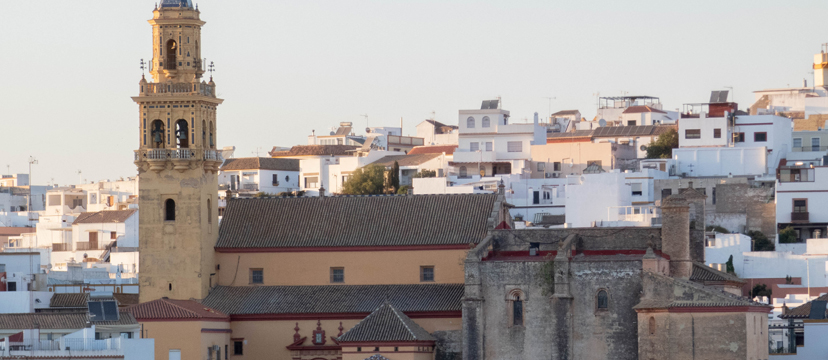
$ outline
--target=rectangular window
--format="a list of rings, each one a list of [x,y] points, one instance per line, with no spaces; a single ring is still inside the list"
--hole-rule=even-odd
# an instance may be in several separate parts
[[[433,282],[434,280],[434,266],[421,266],[420,269],[420,281],[423,282]]]
[[[305,188],[318,188],[318,177],[305,177]]]
[[[561,162],[553,162],[553,170],[556,171],[561,171]]]
[[[686,129],[685,132],[685,139],[700,139],[701,135],[701,133],[700,129]]]
[[[793,212],[796,213],[807,213],[808,211],[807,203],[807,199],[794,199],[793,202]]]
[[[16,282],[8,282],[7,285],[7,291],[12,292],[17,291],[16,288]]]
[[[507,143],[507,151],[510,152],[522,152],[522,142],[520,141],[510,141],[508,142]]]
[[[260,268],[256,269],[251,268],[250,271],[250,283],[253,284],[263,284],[263,269]]]
[[[523,326],[523,305],[521,299],[516,299],[518,300],[513,300],[513,326]]]
[[[715,186],[712,190],[712,204],[716,205],[716,189]]]
[[[721,129],[714,129],[713,133],[713,137],[719,139],[717,138],[721,138]]]
[[[820,151],[820,138],[811,138],[811,142],[812,150],[810,151]]]
[[[642,189],[642,184],[640,183],[633,183],[631,184],[632,194],[634,196],[640,196],[643,194]]]
[[[0,272],[6,272],[6,265],[4,264],[0,264]]]
[[[331,268],[330,269],[330,279],[331,283],[344,283],[344,268],[342,267],[333,267]]]
[[[794,149],[797,149],[802,147],[802,138],[793,138],[793,145]]]
[[[486,142],[486,145],[485,150],[488,151],[493,151],[493,143],[491,142]]]
[[[478,151],[479,149],[479,143],[477,142],[471,142],[469,147],[470,151]]]
[[[243,341],[234,341],[234,355],[243,355]]]
[[[743,132],[739,132],[741,133],[734,133],[734,142],[738,143],[741,142],[745,142],[745,133]]]
[[[767,133],[765,132],[757,132],[755,133],[754,134],[754,142],[766,142],[767,140]]]
[[[110,239],[112,240],[116,240],[117,238],[117,233],[113,231],[113,232],[110,233]]]
[[[224,359],[227,360],[228,360],[229,350],[229,345],[225,345],[225,354]]]
[[[537,163],[537,170],[538,172],[542,172],[545,171],[545,163],[541,162]]]
[[[277,186],[279,185],[278,174],[272,174],[272,186]]]
[[[533,194],[533,204],[540,204],[540,192],[538,191],[534,191]]]

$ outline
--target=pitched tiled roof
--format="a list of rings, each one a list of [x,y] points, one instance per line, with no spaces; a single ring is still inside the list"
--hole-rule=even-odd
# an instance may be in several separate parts
[[[416,166],[440,156],[440,154],[434,153],[429,154],[401,155],[391,155],[383,157],[379,159],[372,163],[386,167],[391,167],[396,160],[399,166]]]
[[[563,111],[559,111],[553,114],[552,115],[552,116],[559,115],[576,115],[580,113],[579,110],[561,110]]]
[[[0,329],[4,330],[29,329],[80,329],[86,327],[88,316],[87,312],[73,312],[71,313],[37,313],[15,314],[0,314]],[[120,312],[118,321],[97,321],[93,323],[96,325],[136,325],[138,321],[130,314],[124,311]]]
[[[374,311],[337,339],[340,342],[399,341],[433,341],[436,339],[424,329],[388,302],[385,302]]]
[[[326,313],[369,313],[375,310],[386,300],[403,312],[460,311],[464,288],[464,284],[412,284],[408,285],[331,285],[309,286],[219,286],[213,289],[203,301],[204,305],[231,315],[256,314],[303,314]]]
[[[791,309],[785,314],[778,316],[783,319],[790,318],[810,318],[811,308],[812,302],[808,302],[795,308]],[[828,294],[825,294],[813,300],[822,301],[828,301]]]
[[[287,151],[273,151],[268,153],[273,157],[309,156],[341,155],[349,155],[359,148],[358,146],[346,145],[298,145],[293,147]]]
[[[675,126],[667,125],[640,125],[636,126],[607,126],[594,129],[593,137],[626,137],[645,136],[658,135],[675,128]]]
[[[218,235],[217,248],[262,248],[434,245],[466,244],[477,243],[485,237],[490,225],[490,217],[494,212],[498,197],[496,194],[455,194],[451,195],[360,196],[283,198],[235,199],[228,202]]]
[[[656,109],[646,105],[643,105],[639,106],[631,106],[624,110],[623,114],[634,113],[642,113],[649,112],[666,114],[666,112],[658,109]]]
[[[0,227],[0,236],[18,236],[24,233],[32,233],[36,231],[36,228],[16,227]]]
[[[52,297],[50,301],[50,307],[55,308],[87,308],[88,293],[55,293]]]
[[[126,311],[130,312],[135,318],[140,320],[155,319],[173,319],[210,320],[214,321],[229,320],[229,317],[225,314],[192,300],[177,300],[163,298],[127,307]]]
[[[653,281],[671,285],[674,290],[664,294],[658,298],[644,298],[632,309],[658,309],[684,307],[763,307],[770,311],[771,307],[765,304],[755,302],[748,298],[736,295],[713,288],[688,280],[670,277],[650,272],[644,272],[644,276]]]
[[[85,212],[80,214],[73,223],[74,224],[106,223],[111,223],[124,222],[138,210],[136,209],[130,209],[126,210],[109,210],[94,212]]]
[[[690,279],[692,281],[704,283],[707,282],[732,282],[745,283],[745,281],[731,274],[717,270],[700,263],[694,262],[692,273]]]
[[[139,295],[137,294],[118,293],[114,293],[113,296],[117,301],[119,306],[128,306],[140,303],[139,302]]]
[[[432,146],[417,146],[411,149],[408,153],[408,155],[429,154],[441,154],[445,152],[447,156],[448,155],[452,155],[459,145],[436,145]]]
[[[299,171],[299,159],[274,158],[252,157],[250,158],[237,158],[227,159],[221,167],[220,170],[224,171],[235,170],[257,170],[255,169],[268,170]]]

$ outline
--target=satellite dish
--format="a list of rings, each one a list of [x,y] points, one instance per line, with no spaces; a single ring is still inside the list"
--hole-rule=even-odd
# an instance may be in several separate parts
[[[331,130],[330,135],[334,135],[337,133],[333,131],[332,132]]]
[[[598,121],[599,127],[605,127],[607,123],[605,119],[601,119]]]
[[[645,145],[641,145],[640,148],[641,151],[645,151],[647,150],[647,146]]]

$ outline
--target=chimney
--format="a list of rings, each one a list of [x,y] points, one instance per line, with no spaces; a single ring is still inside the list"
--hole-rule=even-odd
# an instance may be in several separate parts
[[[323,184],[321,182],[320,184],[319,193],[319,197],[324,198],[325,196],[325,189]]]
[[[502,178],[498,186],[498,191],[496,192],[500,195],[504,195],[505,193],[505,186],[503,181]]]
[[[670,257],[670,274],[675,277],[688,279],[692,272],[692,263],[690,255],[690,220],[689,207],[688,203],[682,195],[673,195],[664,200],[661,207],[662,215],[662,226],[661,230],[662,242],[662,251]]]

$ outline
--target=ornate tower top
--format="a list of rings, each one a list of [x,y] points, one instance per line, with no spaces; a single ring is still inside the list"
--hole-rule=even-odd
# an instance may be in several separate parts
[[[205,70],[205,65],[201,55],[201,29],[205,22],[200,20],[200,11],[192,5],[191,0],[165,0],[153,10],[153,19],[148,21],[153,27],[153,60],[151,64],[151,73],[155,82],[159,83],[168,81],[190,83],[195,82],[200,79]]]

